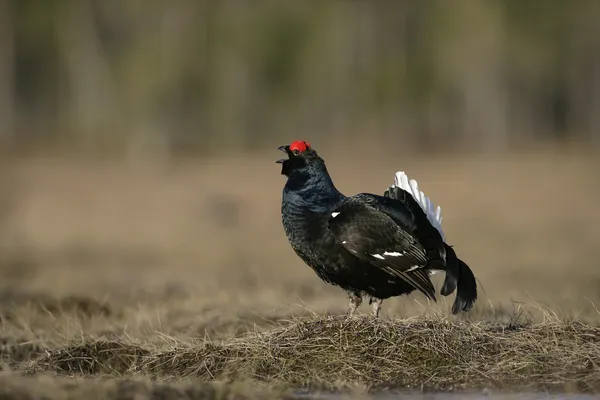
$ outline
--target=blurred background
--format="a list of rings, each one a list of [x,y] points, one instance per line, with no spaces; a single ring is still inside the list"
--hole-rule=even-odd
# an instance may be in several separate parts
[[[326,285],[295,257],[282,232],[279,211],[283,179],[279,174],[276,147],[296,139],[309,140],[325,159],[339,189],[348,194],[364,191],[380,193],[392,182],[394,171],[405,170],[444,211],[447,236],[475,272],[485,292],[480,303],[534,299],[583,306],[600,299],[598,150],[600,139],[600,1],[444,0],[380,2],[365,0],[291,1],[143,0],[0,0],[0,260],[3,284],[30,290],[114,297],[135,291],[207,289],[193,293],[216,302],[220,295],[247,308],[304,302],[314,310],[346,310],[345,295]],[[390,301],[400,311],[409,300]]]
[[[363,138],[368,133],[371,139],[425,150],[509,150],[513,144],[541,140],[572,140],[600,144],[600,3],[592,0],[565,1],[465,0],[450,3],[442,0],[381,2],[363,0],[293,1],[185,1],[1,0],[0,5],[0,129],[4,151],[23,151],[42,148],[92,152],[156,152],[164,156],[218,152],[224,148],[259,149],[294,135],[317,135],[324,142]]]

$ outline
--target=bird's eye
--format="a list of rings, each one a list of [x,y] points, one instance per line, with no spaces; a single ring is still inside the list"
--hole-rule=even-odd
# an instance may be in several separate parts
[[[295,155],[297,155],[301,152],[299,150],[295,149],[294,148],[293,153]]]

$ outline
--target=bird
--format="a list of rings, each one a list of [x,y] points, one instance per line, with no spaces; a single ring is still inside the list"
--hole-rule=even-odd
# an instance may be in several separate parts
[[[439,294],[446,296],[457,291],[451,314],[470,311],[477,299],[477,287],[475,277],[469,266],[457,256],[454,248],[446,243],[441,224],[441,209],[434,210],[431,201],[419,190],[416,181],[409,181],[403,171],[396,173],[395,184],[387,188],[382,195],[367,193],[345,196],[335,186],[323,159],[307,141],[299,140],[277,147],[288,156],[275,162],[281,164],[281,174],[287,178],[282,191],[281,214],[283,228],[290,245],[298,257],[313,270],[320,279],[344,290],[350,299],[347,316],[352,318],[364,299],[368,296],[374,318],[378,318],[384,300],[396,296],[407,295],[417,290],[436,303],[435,289],[429,275],[443,270],[446,276]]]

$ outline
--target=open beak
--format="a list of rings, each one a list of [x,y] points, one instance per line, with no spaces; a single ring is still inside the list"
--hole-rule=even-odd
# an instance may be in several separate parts
[[[285,152],[286,154],[288,153],[289,145],[283,145],[278,147],[278,150]],[[284,159],[280,159],[275,162],[277,163],[282,163],[287,160],[285,157]]]

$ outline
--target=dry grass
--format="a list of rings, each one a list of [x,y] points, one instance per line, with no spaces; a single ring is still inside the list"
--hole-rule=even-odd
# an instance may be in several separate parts
[[[575,384],[582,390],[600,390],[600,371],[592,360],[600,359],[600,329],[575,322],[567,323],[553,321],[527,326],[451,323],[441,318],[422,318],[376,321],[369,317],[348,320],[341,318],[317,318],[304,321],[296,321],[264,333],[251,334],[217,343],[211,342],[192,347],[178,347],[145,357],[135,371],[172,380],[184,377],[201,377],[205,379],[254,379],[288,387],[343,389],[356,385],[371,389],[415,388],[437,390],[453,390],[465,388],[505,388],[564,389],[565,385]]]
[[[467,389],[527,390],[600,392],[600,328],[577,321],[562,321],[548,313],[543,322],[530,322],[521,317],[510,323],[450,321],[439,314],[401,319],[375,320],[368,316],[352,318],[316,316],[277,323],[261,332],[251,332],[221,340],[202,339],[186,340],[167,338],[162,344],[125,335],[118,337],[86,337],[68,341],[59,346],[34,347],[28,342],[1,347],[4,361],[12,361],[10,369],[28,375],[45,375],[76,377],[110,377],[122,379],[149,379],[171,383],[179,383],[190,379],[201,382],[254,382],[276,389],[278,394],[287,389],[334,390],[362,389],[368,391],[407,389],[452,391]]]
[[[37,160],[3,166],[5,175],[20,183],[0,193],[0,272],[0,361],[5,372],[0,376],[0,397],[7,398],[126,398],[290,398],[289,389],[373,391],[400,389],[459,391],[465,389],[544,390],[600,393],[600,314],[594,305],[600,303],[600,273],[598,267],[600,227],[600,187],[595,176],[600,166],[599,158],[548,154],[498,159],[444,158],[390,160],[375,158],[359,170],[336,155],[328,157],[331,170],[343,192],[382,191],[396,169],[405,169],[445,209],[445,232],[476,273],[480,286],[480,299],[472,313],[455,317],[448,312],[453,296],[432,305],[420,294],[384,302],[384,317],[378,322],[364,315],[348,321],[337,316],[346,310],[346,299],[340,291],[323,283],[292,254],[280,227],[279,205],[282,180],[273,160],[278,154],[267,154],[265,163],[231,159],[201,164],[180,163],[169,168],[131,169],[115,164]]]

